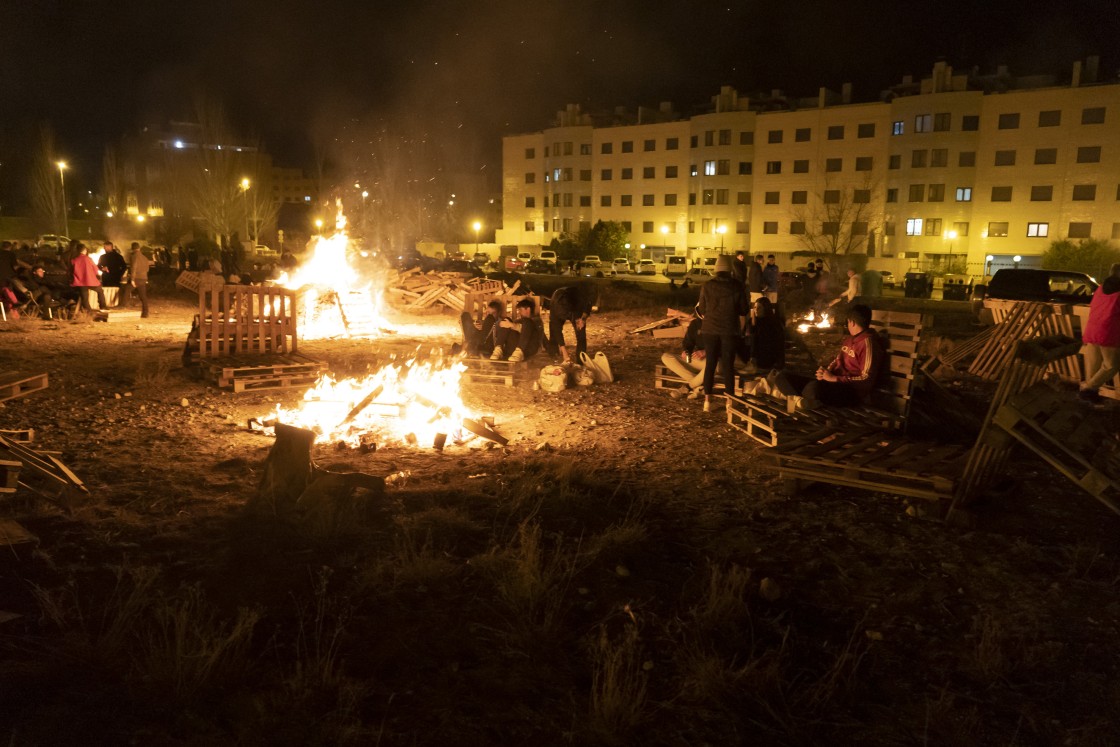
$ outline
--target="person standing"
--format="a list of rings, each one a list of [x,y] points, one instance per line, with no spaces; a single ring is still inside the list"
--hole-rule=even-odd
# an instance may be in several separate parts
[[[105,295],[98,276],[98,271],[92,260],[88,255],[88,248],[83,244],[78,244],[77,253],[71,261],[71,286],[78,290],[79,307],[87,311],[92,311],[89,299],[89,292],[93,290],[97,294],[99,310],[105,310],[107,306]]]
[[[736,252],[733,262],[732,274],[734,278],[745,286],[747,275],[747,265],[745,252],[741,250]]]
[[[771,305],[776,307],[778,303],[778,296],[780,284],[780,272],[776,262],[775,255],[769,254],[766,259],[766,263],[763,269],[763,284],[765,297],[770,301]]]
[[[732,277],[732,265],[730,257],[722,254],[717,260],[715,277],[702,286],[696,312],[702,319],[701,331],[703,335],[705,351],[704,386],[704,411],[709,412],[711,408],[711,396],[714,388],[717,366],[721,366],[725,377],[725,391],[728,396],[735,394],[735,375],[734,361],[741,342],[741,335],[749,310],[746,294],[742,285]]]
[[[147,291],[148,277],[151,261],[143,252],[138,242],[133,242],[131,246],[131,253],[129,271],[132,284],[141,303],[141,318],[147,318],[149,314]]]
[[[103,252],[98,263],[98,268],[101,272],[100,284],[104,288],[113,288],[115,293],[122,293],[121,288],[123,277],[129,266],[111,242],[106,241],[103,246]],[[123,305],[125,298],[113,298],[112,305]]]
[[[1116,376],[1120,368],[1120,262],[1111,266],[1109,275],[1094,293],[1090,304],[1089,315],[1082,333],[1083,346],[1081,351],[1085,364],[1085,382],[1080,386],[1079,397],[1095,402],[1100,399],[1099,388]]]
[[[750,295],[750,302],[753,303],[763,296],[764,281],[763,276],[763,255],[757,254],[753,260],[747,263],[747,276],[746,283],[747,289]]]
[[[570,363],[570,358],[563,334],[564,323],[571,322],[576,338],[576,356],[579,361],[587,349],[586,324],[588,319],[593,312],[598,310],[598,289],[592,282],[582,284],[558,288],[553,294],[550,301],[549,334],[550,345],[554,349],[558,349],[564,364]]]

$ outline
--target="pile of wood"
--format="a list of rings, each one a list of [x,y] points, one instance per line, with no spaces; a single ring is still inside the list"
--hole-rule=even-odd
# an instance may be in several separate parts
[[[435,272],[421,273],[417,267],[398,274],[396,278],[388,280],[387,289],[389,297],[399,302],[403,309],[414,312],[427,309],[438,308],[437,303],[456,312],[465,311],[468,293],[484,293],[499,295],[513,294],[521,281],[508,288],[503,281],[484,278],[466,278],[463,273]]]
[[[630,335],[650,331],[654,338],[684,338],[688,325],[692,318],[692,314],[668,308],[665,318],[642,326],[630,331]]]

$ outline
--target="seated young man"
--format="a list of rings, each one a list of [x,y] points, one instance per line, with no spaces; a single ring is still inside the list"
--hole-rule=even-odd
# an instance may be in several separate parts
[[[529,359],[541,349],[544,337],[543,324],[532,299],[525,298],[517,302],[515,309],[515,316],[514,320],[504,319],[500,320],[494,329],[495,346],[490,356],[491,360],[508,360],[512,362],[519,362]]]
[[[819,368],[815,374],[816,380],[809,383],[801,393],[807,407],[815,401],[830,406],[856,406],[865,402],[878,384],[886,355],[878,335],[870,329],[872,310],[864,304],[855,304],[848,309],[847,316],[848,335],[841,341],[841,350],[828,366]]]
[[[785,333],[784,326],[769,298],[764,297],[755,301],[753,320],[750,324],[750,341],[751,361],[758,372],[765,372],[785,367]]]
[[[487,312],[482,321],[475,321],[470,312],[464,311],[461,315],[461,324],[463,335],[463,346],[468,356],[478,356],[484,353],[489,354],[496,344],[494,335],[497,323],[504,318],[504,302],[496,299],[489,302]]]

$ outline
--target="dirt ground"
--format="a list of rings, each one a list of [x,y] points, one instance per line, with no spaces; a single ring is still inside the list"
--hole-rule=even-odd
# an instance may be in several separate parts
[[[724,415],[652,387],[652,365],[678,343],[627,332],[661,315],[654,306],[604,311],[590,323],[590,348],[608,353],[618,382],[554,394],[523,387],[465,386],[464,401],[511,441],[504,449],[475,441],[443,450],[388,445],[370,454],[317,445],[315,460],[330,469],[411,475],[379,495],[342,496],[320,513],[282,521],[249,510],[272,440],[245,427],[250,418],[298,401],[302,390],[233,394],[206,386],[179,366],[193,308],[185,298],[156,298],[152,318],[109,323],[24,321],[0,326],[0,372],[50,373],[50,389],[0,404],[0,429],[34,428],[37,447],[52,450],[89,485],[91,499],[68,514],[45,503],[13,506],[19,521],[41,540],[32,557],[0,559],[0,732],[8,744],[711,744],[1115,744],[1120,688],[1115,650],[1120,624],[1120,519],[1035,458],[1017,455],[1004,485],[979,506],[974,528],[947,527],[901,498],[818,485],[791,499],[761,462],[762,449],[726,424]],[[305,341],[299,348],[341,375],[357,375],[397,354],[454,343],[452,318],[407,318],[409,332],[374,341]],[[961,317],[941,321],[944,335],[961,338],[976,331]],[[966,385],[972,406],[983,409],[984,386]],[[822,351],[838,341],[838,331],[814,339]],[[417,335],[433,321],[443,332]]]

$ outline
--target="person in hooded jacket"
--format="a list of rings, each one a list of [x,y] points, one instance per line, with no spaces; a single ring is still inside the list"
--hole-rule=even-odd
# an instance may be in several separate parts
[[[734,359],[741,345],[742,331],[749,308],[745,287],[732,276],[732,264],[730,256],[722,255],[717,259],[715,277],[703,285],[696,309],[697,313],[702,319],[701,332],[704,336],[705,358],[704,381],[704,412],[711,410],[711,396],[714,388],[717,365],[721,365],[725,376],[725,390],[728,395],[735,393],[735,377]]]

